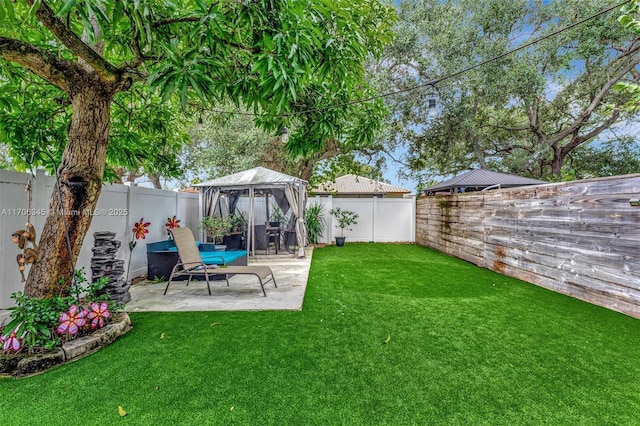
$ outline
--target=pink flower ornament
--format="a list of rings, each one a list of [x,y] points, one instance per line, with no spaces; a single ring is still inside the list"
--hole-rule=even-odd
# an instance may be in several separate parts
[[[91,322],[90,324],[91,328],[100,328],[104,327],[105,323],[104,319],[108,319],[111,315],[108,309],[108,302],[103,302],[99,304],[96,302],[90,303],[90,311],[87,317]]]
[[[72,305],[67,312],[62,312],[59,319],[60,320],[60,324],[57,329],[58,333],[62,334],[66,333],[70,335],[76,334],[82,326],[83,327],[86,323],[87,310],[82,310],[75,305]]]
[[[25,334],[24,332],[21,337],[17,337],[18,330],[21,324],[19,324],[16,328],[12,330],[6,338],[2,336],[3,345],[2,347],[4,352],[11,352],[18,353],[22,347],[22,340]]]

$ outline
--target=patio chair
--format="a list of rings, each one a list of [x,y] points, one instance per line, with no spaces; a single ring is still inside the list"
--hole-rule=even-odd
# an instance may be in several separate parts
[[[267,256],[272,245],[277,255],[280,248],[280,227],[275,227],[267,226],[266,229],[267,244],[266,249]]]
[[[165,295],[174,277],[182,275],[189,275],[187,285],[190,283],[193,276],[201,277],[204,275],[207,285],[209,295],[211,295],[210,282],[209,277],[213,275],[224,275],[228,287],[229,285],[229,275],[244,274],[255,275],[258,279],[263,293],[266,298],[266,293],[264,287],[269,281],[273,281],[274,287],[278,288],[271,268],[264,266],[228,266],[208,265],[204,263],[196,244],[192,231],[188,228],[175,228],[170,231],[173,237],[178,253],[179,259],[173,268],[163,295]]]

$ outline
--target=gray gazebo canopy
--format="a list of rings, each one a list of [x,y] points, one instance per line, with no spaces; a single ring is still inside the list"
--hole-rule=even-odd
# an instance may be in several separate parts
[[[284,215],[291,209],[295,222],[296,241],[299,248],[298,257],[304,257],[304,248],[307,242],[306,224],[305,219],[306,189],[307,181],[262,167],[257,167],[195,185],[202,188],[200,192],[200,207],[201,217],[219,215],[226,216],[234,213],[240,196],[249,195],[249,207],[247,247],[251,255],[255,255],[255,237],[254,233],[255,217],[254,203],[256,194],[271,194]],[[219,197],[223,192],[226,197]]]
[[[549,182],[523,177],[516,175],[479,169],[466,172],[444,181],[436,185],[426,188],[422,190],[423,194],[428,195],[432,195],[438,193],[456,193],[487,190],[487,189],[519,187],[520,186],[545,184]]]

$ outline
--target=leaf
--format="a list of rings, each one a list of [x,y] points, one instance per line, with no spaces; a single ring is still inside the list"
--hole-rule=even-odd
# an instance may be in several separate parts
[[[126,416],[128,413],[122,406],[118,406],[118,414],[122,417]]]
[[[41,4],[41,0],[35,0],[29,10],[29,16],[35,16],[36,13],[39,9]]]
[[[388,344],[390,342],[391,338],[391,337],[389,334],[388,337],[384,340],[384,344]]]
[[[218,323],[213,323],[209,325],[211,326],[209,327],[214,327],[220,324]]]
[[[75,4],[76,2],[76,0],[68,0],[63,6],[57,13],[57,16],[62,16],[68,13]]]
[[[162,334],[161,332],[160,339],[164,339],[165,337],[165,333],[163,332]]]

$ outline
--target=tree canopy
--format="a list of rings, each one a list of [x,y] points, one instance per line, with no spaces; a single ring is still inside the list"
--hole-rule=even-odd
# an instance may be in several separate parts
[[[640,78],[640,39],[616,22],[620,9],[580,22],[612,6],[610,1],[577,2],[569,0],[546,2],[486,0],[406,0],[400,3],[396,41],[378,63],[379,69],[386,74],[387,91],[420,87],[389,98],[388,104],[392,112],[390,145],[406,143],[408,154],[404,160],[415,173],[426,171],[428,175],[447,175],[474,167],[487,168],[539,177],[560,177],[566,159],[574,150],[595,140],[613,136],[607,132],[614,124],[635,118],[635,112],[625,107],[631,96],[613,88],[620,81],[637,82]],[[512,54],[507,53],[512,49],[574,24],[575,26]],[[438,101],[435,110],[429,106],[429,98]],[[486,61],[485,65],[458,73]]]
[[[371,141],[384,111],[382,102],[373,102],[356,109],[350,102],[373,93],[364,81],[364,62],[372,55],[380,54],[392,36],[393,10],[376,1],[354,0],[314,1],[303,0],[195,1],[18,0],[0,2],[0,83],[20,91],[33,82],[33,89],[25,92],[30,99],[14,103],[3,93],[0,107],[14,116],[30,102],[42,101],[48,105],[41,122],[3,127],[0,137],[12,140],[19,128],[25,144],[34,144],[38,150],[63,150],[58,170],[62,202],[52,195],[50,210],[40,241],[40,258],[31,271],[25,289],[34,296],[58,292],[58,281],[72,276],[65,238],[59,231],[64,220],[72,243],[72,258],[76,258],[92,216],[70,212],[92,212],[99,196],[111,139],[120,141],[111,155],[129,157],[126,146],[137,139],[144,146],[156,147],[159,138],[176,143],[182,132],[152,125],[154,119],[163,121],[174,114],[170,107],[157,109],[152,117],[147,109],[176,100],[183,108],[191,104],[208,106],[226,102],[257,115],[255,123],[270,132],[278,132],[286,124],[292,131],[288,146],[292,152],[305,153],[321,150],[327,141],[339,139],[347,144]],[[142,136],[125,132],[138,127],[144,128]],[[32,93],[41,92],[34,101]]]

